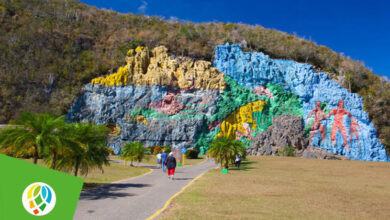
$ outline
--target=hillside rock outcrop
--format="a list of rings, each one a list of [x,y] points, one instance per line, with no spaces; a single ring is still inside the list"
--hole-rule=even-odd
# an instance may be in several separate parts
[[[296,151],[301,151],[307,146],[307,142],[305,137],[304,130],[303,122],[302,118],[294,115],[283,115],[275,117],[272,121],[272,125],[268,127],[266,131],[258,133],[254,139],[251,146],[247,150],[248,155],[276,155],[278,151],[286,147],[291,146],[295,147]]]
[[[155,48],[151,51],[145,47],[137,47],[135,50],[131,49],[127,54],[125,67],[120,67],[116,73],[93,79],[90,84],[96,84],[108,86],[120,86],[131,85],[140,86],[163,85],[170,85],[179,88],[208,89],[216,89],[222,92],[225,87],[224,74],[220,73],[216,68],[212,66],[210,62],[199,60],[195,61],[189,58],[182,57],[178,58],[169,58],[166,47],[161,46]]]

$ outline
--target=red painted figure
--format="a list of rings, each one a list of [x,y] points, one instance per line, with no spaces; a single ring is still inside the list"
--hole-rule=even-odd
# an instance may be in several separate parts
[[[331,110],[329,114],[324,117],[327,118],[331,116],[333,114],[335,115],[334,120],[334,122],[331,133],[331,140],[334,145],[335,143],[335,139],[337,134],[337,130],[341,130],[340,131],[344,139],[344,148],[346,149],[350,149],[352,148],[348,147],[347,142],[348,139],[345,127],[343,123],[344,114],[345,115],[347,115],[352,118],[353,121],[356,119],[351,115],[352,114],[343,108],[344,104],[344,102],[343,100],[339,100],[338,105],[338,107]]]
[[[357,140],[358,146],[358,148],[359,146],[360,148],[359,143],[358,128],[361,132],[361,129],[359,125],[355,119],[353,119],[350,125],[350,143],[352,143],[353,134],[354,135],[355,135]]]
[[[312,125],[311,124],[311,128],[309,140],[309,146],[311,146],[312,139],[313,137],[316,133],[319,130],[322,136],[322,140],[326,139],[325,138],[325,131],[321,121],[325,117],[324,113],[321,108],[321,104],[320,102],[316,102],[316,106],[310,113],[307,118],[308,120],[313,114],[314,116],[314,121]]]

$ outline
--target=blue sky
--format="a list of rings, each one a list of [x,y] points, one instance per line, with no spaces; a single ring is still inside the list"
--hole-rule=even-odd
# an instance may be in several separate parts
[[[250,24],[258,24],[265,27],[295,34],[306,39],[311,39],[317,43],[323,45],[352,58],[362,61],[377,74],[384,75],[390,78],[390,70],[388,66],[390,62],[390,1],[380,0],[363,1],[357,0],[353,1],[333,0],[322,1],[310,0],[242,0],[238,1],[228,0],[198,0],[194,1],[184,0],[81,0],[82,2],[102,8],[109,9],[124,13],[143,13],[149,15],[163,16],[167,19],[175,17],[181,20],[196,22],[214,21],[223,22],[240,22]]]

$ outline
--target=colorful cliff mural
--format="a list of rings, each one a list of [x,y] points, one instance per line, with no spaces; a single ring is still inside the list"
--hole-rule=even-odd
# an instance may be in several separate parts
[[[227,136],[242,141],[248,148],[258,133],[265,131],[272,125],[274,118],[284,115],[292,115],[305,120],[307,137],[310,141],[310,145],[321,148],[335,154],[343,155],[351,159],[384,161],[388,159],[383,146],[376,137],[375,129],[369,121],[367,114],[362,111],[362,100],[355,94],[351,94],[327,78],[325,74],[316,72],[308,65],[288,61],[271,59],[261,53],[245,53],[236,45],[216,46],[216,58],[214,66],[210,62],[181,57],[169,57],[166,47],[158,47],[151,50],[142,46],[127,53],[126,65],[119,68],[116,73],[93,79],[90,84],[86,85],[82,94],[67,115],[69,121],[92,121],[114,128],[109,140],[109,144],[117,154],[125,141],[141,141],[147,146],[160,145],[169,145],[175,148],[192,147],[206,153],[212,139],[221,136]]]
[[[388,161],[388,158],[385,149],[376,136],[376,131],[367,114],[363,110],[363,100],[356,94],[350,93],[327,77],[326,73],[318,73],[309,65],[286,60],[272,59],[262,53],[255,53],[243,52],[238,45],[226,45],[222,46],[217,46],[215,50],[215,66],[222,72],[231,77],[240,85],[246,88],[252,89],[270,84],[276,84],[281,86],[287,92],[293,93],[301,101],[303,113],[303,117],[307,126],[307,136],[310,140],[310,145],[323,149],[334,154],[345,156],[350,159],[361,160]]]

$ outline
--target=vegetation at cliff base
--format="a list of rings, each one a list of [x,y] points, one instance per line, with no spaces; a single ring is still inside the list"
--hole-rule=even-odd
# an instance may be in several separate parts
[[[316,70],[328,72],[328,76],[352,92],[360,94],[364,99],[365,108],[378,131],[379,138],[383,144],[390,146],[390,85],[388,81],[373,73],[360,62],[346,57],[312,41],[308,41],[293,35],[261,27],[243,24],[210,22],[206,23],[197,23],[165,20],[158,17],[129,14],[123,14],[108,10],[103,10],[72,0],[0,0],[0,123],[8,123],[10,119],[16,119],[23,111],[42,112],[50,112],[56,115],[61,115],[66,113],[81,91],[82,86],[90,82],[93,78],[113,72],[123,64],[127,51],[140,45],[151,48],[161,45],[168,47],[170,54],[178,56],[188,56],[196,59],[213,60],[215,46],[228,42],[240,44],[245,51],[261,51],[273,58],[289,59],[312,64]]]

